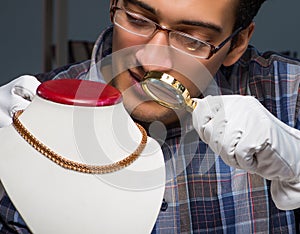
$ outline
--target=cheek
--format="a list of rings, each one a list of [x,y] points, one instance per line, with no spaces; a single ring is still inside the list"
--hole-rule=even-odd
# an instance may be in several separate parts
[[[189,92],[192,97],[197,97],[206,90],[207,87],[210,83],[213,78],[212,73],[211,75],[211,70],[207,69],[209,65],[207,60],[201,60],[193,58],[186,57],[185,60],[181,59],[180,69],[175,69],[176,74],[174,74],[174,78],[178,77],[178,80],[187,88]],[[178,68],[179,66],[175,67]]]
[[[229,51],[230,45],[226,45],[219,51],[215,54],[207,61],[206,62],[206,66],[207,68],[213,76],[215,75],[220,68],[221,66],[224,62],[227,56]]]
[[[198,80],[191,85],[190,92],[192,97],[198,97],[194,94],[199,95],[199,91],[202,93],[206,93],[207,88],[211,85],[215,86],[215,82],[211,83],[212,80],[215,75],[220,68],[224,61],[227,55],[227,50],[222,50],[224,51],[220,51],[208,60],[201,60],[204,69],[202,69],[198,71],[199,77],[198,75]],[[215,88],[210,91],[211,92],[218,92]]]

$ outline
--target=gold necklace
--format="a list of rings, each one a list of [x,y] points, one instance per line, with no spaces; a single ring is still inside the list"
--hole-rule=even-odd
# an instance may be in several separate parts
[[[23,110],[19,110],[14,114],[13,119],[13,125],[16,130],[20,135],[25,140],[33,147],[39,152],[60,166],[64,168],[84,173],[95,174],[103,174],[113,172],[119,170],[128,166],[134,162],[137,159],[144,148],[147,142],[147,134],[144,128],[140,125],[136,123],[138,127],[142,134],[142,138],[140,143],[134,152],[125,158],[119,161],[106,165],[90,165],[72,161],[61,156],[53,151],[41,142],[28,131],[21,122],[18,117],[23,113]]]

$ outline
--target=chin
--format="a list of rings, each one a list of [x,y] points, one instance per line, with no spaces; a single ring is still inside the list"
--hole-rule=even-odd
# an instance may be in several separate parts
[[[177,123],[179,123],[179,119],[187,112],[181,113],[173,110],[162,106],[159,104],[153,101],[149,101],[141,103],[138,105],[134,107],[128,103],[124,100],[124,105],[127,110],[133,119],[137,120],[138,122],[147,123],[151,123],[155,121],[157,121],[161,122],[165,125],[173,125]]]

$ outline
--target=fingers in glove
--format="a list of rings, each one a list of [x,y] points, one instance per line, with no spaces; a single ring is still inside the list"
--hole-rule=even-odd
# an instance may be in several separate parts
[[[257,171],[258,163],[257,154],[261,151],[266,147],[266,143],[257,144],[256,145],[254,140],[252,140],[252,135],[247,133],[248,134],[244,134],[237,145],[235,149],[235,157],[238,163],[243,169],[248,171],[254,173]]]
[[[36,93],[36,90],[40,83],[35,77],[27,75],[24,75],[19,78],[13,86],[11,92],[13,95],[17,95],[21,97],[26,100],[31,101]]]
[[[14,113],[19,110],[26,109],[26,108],[31,102],[24,99],[25,98],[20,97],[16,99],[19,100],[12,106],[5,110],[4,110],[0,108],[0,128],[5,127],[11,124],[12,122],[12,118]]]
[[[218,114],[206,124],[203,127],[204,136],[208,141],[207,143],[210,147],[216,154],[220,155],[224,162],[232,167],[241,168],[235,156],[236,147],[240,140],[242,136],[243,132],[239,130],[233,131],[231,125],[235,122],[230,120],[225,119],[221,112]]]
[[[12,88],[12,93],[15,95],[17,95],[28,101],[32,101],[33,97],[34,97],[35,93],[32,92],[32,91],[20,86],[16,86]]]
[[[13,105],[9,111],[9,117],[10,115],[11,119],[16,111],[26,109],[27,107],[31,102],[27,100],[22,97],[19,97],[18,100],[18,102],[17,102]]]
[[[211,121],[215,116],[221,108],[221,100],[217,98],[211,98],[211,96],[209,96],[203,99],[193,99],[197,102],[197,106],[193,112],[193,121],[194,127],[197,131],[200,137],[204,142],[208,143],[210,138],[206,138],[204,133],[205,129],[205,125]]]

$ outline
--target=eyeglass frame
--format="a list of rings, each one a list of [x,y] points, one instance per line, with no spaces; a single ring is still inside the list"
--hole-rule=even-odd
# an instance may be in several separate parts
[[[156,27],[152,34],[148,37],[150,38],[158,31],[165,31],[168,33],[168,37],[170,32],[173,32],[186,35],[189,37],[209,46],[210,48],[210,52],[208,56],[207,57],[203,57],[190,54],[179,49],[178,50],[182,51],[182,52],[190,55],[191,56],[199,58],[208,60],[222,48],[231,40],[241,31],[245,28],[242,26],[236,29],[233,33],[223,40],[220,44],[216,46],[208,42],[201,40],[190,35],[182,32],[171,29],[169,29],[159,24],[140,14],[135,13],[128,10],[123,7],[120,7],[116,5],[112,5],[110,8],[110,13],[111,21],[114,23],[115,12],[118,10],[122,10],[126,13],[135,14],[142,16],[142,18],[146,19],[149,23],[154,23],[152,24]],[[129,30],[125,30],[128,32],[134,34],[134,33]],[[134,35],[141,36],[136,34]],[[177,49],[176,46],[175,49]],[[125,29],[121,27],[123,29]]]

